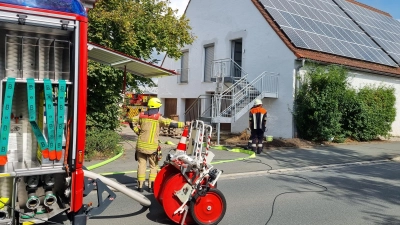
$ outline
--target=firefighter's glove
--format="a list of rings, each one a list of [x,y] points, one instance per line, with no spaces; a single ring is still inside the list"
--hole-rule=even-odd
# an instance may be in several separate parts
[[[135,151],[135,161],[138,161],[138,158],[137,151]]]
[[[161,161],[162,159],[162,155],[161,146],[158,146],[156,153],[157,159],[157,161]]]
[[[135,133],[135,134],[139,135],[140,134],[140,130],[136,125],[133,129],[133,130]]]

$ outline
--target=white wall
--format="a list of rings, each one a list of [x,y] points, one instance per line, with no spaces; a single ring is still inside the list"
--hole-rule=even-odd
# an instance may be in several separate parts
[[[231,40],[242,38],[243,44],[243,56],[242,67],[248,73],[250,81],[265,71],[279,73],[279,99],[263,99],[264,105],[268,112],[268,134],[277,137],[292,138],[292,116],[288,108],[292,108],[294,91],[294,76],[293,72],[296,58],[269,25],[258,10],[250,0],[192,0],[185,15],[190,19],[193,34],[198,37],[193,45],[184,48],[189,50],[189,84],[177,84],[177,77],[160,78],[159,83],[158,97],[163,98],[178,98],[178,105],[183,103],[179,98],[195,98],[206,92],[215,90],[215,83],[203,83],[204,65],[204,45],[214,43],[215,47],[214,59],[220,59],[231,58]],[[232,132],[242,132],[248,125],[247,113],[232,125]],[[163,67],[171,69],[180,69],[180,61],[175,61],[171,59],[165,59]],[[182,110],[179,110],[180,118],[183,118]]]
[[[392,130],[391,135],[396,136],[400,136],[400,78],[398,77],[392,77],[380,75],[375,75],[371,73],[354,71],[349,71],[350,80],[352,86],[358,89],[363,87],[366,85],[380,85],[382,84],[387,86],[391,86],[396,89],[395,90],[396,101],[395,105],[397,114],[394,122],[392,125]]]

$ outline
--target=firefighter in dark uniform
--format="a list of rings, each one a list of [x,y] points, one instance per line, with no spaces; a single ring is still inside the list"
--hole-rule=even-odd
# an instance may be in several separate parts
[[[266,129],[267,111],[267,110],[262,107],[262,102],[260,99],[256,99],[254,103],[254,107],[250,110],[249,115],[249,127],[251,131],[252,145],[251,143],[252,150],[258,154],[260,154],[262,150],[263,146],[263,143],[264,133]]]
[[[148,102],[148,111],[142,112],[137,116],[133,118],[131,123],[129,124],[131,128],[138,136],[136,148],[135,156],[138,162],[137,178],[138,182],[138,191],[143,193],[143,187],[146,177],[147,160],[149,162],[150,170],[148,186],[149,188],[149,192],[153,192],[153,184],[155,180],[157,174],[158,168],[158,161],[157,150],[159,143],[159,137],[160,127],[179,128],[183,128],[186,124],[183,122],[178,122],[167,118],[163,118],[159,113],[159,109],[162,105],[160,99],[156,98],[151,98]]]

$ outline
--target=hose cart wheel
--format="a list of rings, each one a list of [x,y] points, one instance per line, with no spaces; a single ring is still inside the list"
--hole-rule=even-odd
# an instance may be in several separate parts
[[[176,174],[181,172],[173,166],[169,164],[165,166],[157,173],[157,175],[153,185],[153,191],[155,199],[162,205],[162,197],[163,197],[162,193],[164,189],[165,184],[171,176],[175,175]]]
[[[195,199],[190,202],[190,208],[189,206],[190,213],[194,221],[199,225],[215,225],[219,223],[223,218],[225,214],[226,210],[226,200],[224,196],[220,190],[214,188],[208,190],[204,196],[199,196]]]
[[[163,195],[162,205],[165,212],[169,219],[177,224],[181,224],[183,217],[184,213],[178,213],[174,215],[175,210],[177,210],[182,204],[182,202],[175,196],[175,192],[181,189],[187,182],[187,181],[181,173],[178,173],[169,178],[165,183],[164,187],[161,188],[165,189],[162,191]],[[190,224],[194,224],[194,222],[189,211],[187,214],[185,220],[183,224],[186,225]],[[193,173],[187,173],[187,174],[189,178],[193,177]]]

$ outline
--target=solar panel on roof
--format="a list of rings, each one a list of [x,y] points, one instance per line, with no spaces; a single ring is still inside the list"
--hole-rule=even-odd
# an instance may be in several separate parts
[[[343,56],[391,66],[398,66],[395,62],[354,23],[332,0],[260,0],[264,7],[296,47],[308,49]]]
[[[369,34],[400,66],[400,22],[390,17],[377,12],[373,11],[352,3],[342,0],[335,0],[336,3],[343,8],[343,10],[347,12],[349,16],[353,19],[363,28],[365,32]]]

